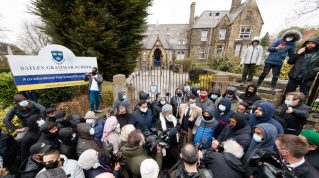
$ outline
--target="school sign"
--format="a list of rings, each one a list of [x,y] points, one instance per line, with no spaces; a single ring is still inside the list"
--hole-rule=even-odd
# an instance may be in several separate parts
[[[91,71],[92,67],[97,67],[97,62],[96,57],[76,57],[72,51],[65,47],[60,45],[48,45],[40,50],[38,56],[16,55],[7,55],[9,65],[18,91],[34,90],[39,89],[62,87],[70,86],[83,85],[88,84],[84,80],[84,74]]]

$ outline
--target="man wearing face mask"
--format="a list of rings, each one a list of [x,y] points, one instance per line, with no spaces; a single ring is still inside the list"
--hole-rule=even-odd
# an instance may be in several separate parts
[[[51,148],[51,145],[47,145],[44,143],[38,142],[31,146],[29,150],[28,151],[30,152],[31,156],[24,160],[19,168],[20,178],[33,178],[44,168],[43,159],[44,154]]]
[[[44,171],[56,168],[62,168],[65,172],[68,178],[85,178],[83,170],[79,167],[76,160],[69,159],[65,156],[61,154],[60,153],[59,151],[54,149],[51,149],[45,153],[43,157],[43,161],[45,168],[44,168],[39,172],[44,172]]]
[[[138,103],[138,110],[134,111],[129,119],[129,124],[133,124],[136,129],[140,129],[143,133],[146,129],[151,129],[154,123],[152,111],[149,109],[148,108],[148,102],[144,100],[143,100]]]
[[[297,53],[293,58],[289,58],[288,63],[288,64],[293,65],[288,74],[289,78],[285,91],[285,93],[290,93],[288,92],[296,91],[296,88],[299,86],[301,92],[305,94],[307,97],[307,94],[316,76],[319,71],[319,37],[313,37],[315,38],[311,38],[304,42],[303,46],[299,49]]]
[[[282,105],[282,109],[279,116],[285,120],[287,129],[286,133],[289,134],[299,135],[305,124],[307,119],[310,115],[311,109],[310,107],[304,104],[305,95],[303,93],[299,92],[291,92],[286,95],[285,105]]]
[[[169,137],[169,147],[164,153],[166,152],[166,154],[163,154],[163,167],[168,169],[172,167],[177,161],[178,157],[178,136],[177,131],[179,130],[180,126],[177,120],[173,114],[173,109],[172,105],[168,104],[165,104],[162,108],[162,113],[161,111],[159,119],[157,122],[156,127],[160,130],[167,134]]]
[[[186,102],[187,98],[186,95],[185,97],[182,90],[178,88],[175,91],[175,96],[172,97],[170,101],[170,103],[173,107],[173,114],[177,119],[179,116],[179,108],[180,104],[188,102],[187,101]]]
[[[157,102],[154,103],[152,107],[152,112],[154,117],[156,121],[159,119],[160,114],[162,110],[162,108],[165,104],[169,104],[168,103],[166,100],[166,96],[164,95],[159,95],[157,98]]]
[[[48,122],[44,124],[40,129],[42,133],[38,141],[38,142],[42,142],[46,144],[51,145],[51,148],[56,149],[58,149],[60,147],[61,141],[59,139],[58,135],[58,131],[57,124],[54,122]]]
[[[118,99],[117,99],[113,102],[113,106],[114,114],[117,114],[118,112],[118,108],[121,104],[125,106],[126,110],[129,110],[130,106],[130,104],[127,97],[127,93],[124,91],[119,91],[118,94]]]
[[[237,88],[233,86],[228,86],[226,89],[225,93],[215,101],[215,107],[217,108],[219,103],[223,98],[227,98],[231,100],[231,108],[234,112],[236,109],[238,104],[244,101],[241,100],[243,99],[240,99],[237,95]]]
[[[128,124],[129,119],[131,115],[128,110],[126,110],[125,106],[122,104],[120,104],[118,108],[118,113],[115,115],[119,123],[121,128],[126,125]]]
[[[283,135],[279,135],[275,143],[279,153],[283,159],[287,162],[292,169],[294,174],[299,178],[313,178],[318,177],[319,173],[306,159],[305,161],[305,156],[308,151],[309,146],[306,140],[298,136],[287,134]]]
[[[210,92],[208,96],[211,101],[215,104],[215,101],[221,96],[221,92],[219,88],[214,87],[211,92]]]
[[[291,59],[294,57],[296,48],[296,42],[300,40],[302,38],[302,34],[299,31],[295,30],[288,30],[283,34],[282,38],[281,38],[277,40],[273,43],[271,45],[268,49],[269,54],[267,57],[265,61],[265,65],[262,73],[258,79],[257,85],[260,86],[265,78],[271,70],[273,75],[271,83],[271,90],[273,91],[275,90],[277,81],[280,74],[280,71],[284,61],[287,56]]]
[[[46,108],[43,106],[39,104],[32,101],[27,100],[24,96],[20,94],[16,94],[13,98],[15,105],[11,108],[3,119],[3,122],[10,131],[13,132],[15,131],[18,134],[15,139],[19,141],[22,139],[25,134],[27,130],[27,120],[30,116],[35,115],[40,115],[43,119],[45,116],[45,112]],[[12,122],[13,117],[16,116],[22,121],[22,124],[23,128],[16,128]]]
[[[230,117],[232,116],[234,112],[231,108],[231,100],[227,97],[223,98],[222,98],[217,106],[217,109],[214,110],[214,118],[218,121],[218,125],[216,129],[215,130],[214,137],[217,138],[226,125],[228,125],[230,121]]]
[[[206,108],[210,107],[214,109],[214,105],[212,101],[209,99],[208,98],[208,90],[205,88],[201,88],[200,91],[199,96],[196,100],[196,105],[199,107],[203,109]]]
[[[105,120],[103,119],[98,119],[95,114],[94,112],[90,111],[88,111],[84,117],[85,120],[87,124],[90,124],[94,130],[94,137],[98,140],[100,141],[102,137],[103,133],[104,126],[105,124]]]
[[[89,91],[90,109],[91,111],[100,112],[102,111],[100,110],[99,109],[100,101],[100,97],[102,89],[103,76],[98,73],[98,71],[97,67],[93,67],[91,73],[86,73],[84,77],[85,82],[86,81],[89,81]]]
[[[184,103],[180,105],[179,113],[180,119],[179,117],[179,122],[181,126],[179,143],[181,149],[186,142],[191,143],[193,142],[193,135],[192,130],[194,126],[196,120],[200,115],[201,117],[202,110],[200,107],[196,106],[196,97],[192,95],[189,95],[187,99],[187,103]]]
[[[248,85],[247,89],[246,87],[246,92],[239,95],[239,98],[242,99],[243,102],[245,102],[250,106],[255,102],[262,99],[261,98],[261,97],[256,94],[257,92],[257,87],[255,85],[251,84],[252,85]]]

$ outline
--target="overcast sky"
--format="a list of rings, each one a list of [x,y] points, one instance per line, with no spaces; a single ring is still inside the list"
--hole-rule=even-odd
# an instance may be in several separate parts
[[[294,15],[294,10],[298,5],[299,0],[256,0],[264,20],[264,25],[262,31],[262,36],[268,31],[272,33],[278,32],[283,28],[287,27],[287,24],[292,24],[296,23],[303,25],[319,25],[319,16],[314,16],[308,17],[302,20],[290,22],[287,23],[287,18]],[[35,17],[28,13],[27,6],[30,4],[31,0],[0,0],[0,27],[9,30],[5,32],[0,32],[0,41],[14,43],[18,42],[18,36],[22,33],[24,21],[32,21]],[[150,16],[146,19],[148,23],[173,24],[188,23],[189,15],[190,5],[193,0],[153,0],[153,4],[149,9]],[[199,16],[205,10],[230,10],[231,0],[195,0],[196,4],[195,15]]]

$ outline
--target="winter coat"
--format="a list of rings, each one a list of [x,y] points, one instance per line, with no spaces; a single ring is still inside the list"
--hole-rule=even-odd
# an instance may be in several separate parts
[[[248,150],[247,149],[250,143],[251,139],[251,129],[249,125],[247,123],[244,127],[237,130],[233,129],[230,125],[227,125],[222,131],[217,140],[220,142],[226,141],[226,140],[230,139],[230,138],[235,140],[237,142],[242,146],[244,150]]]
[[[60,141],[58,136],[58,132],[57,132],[54,134],[53,134],[49,132],[49,128],[45,127],[41,127],[41,131],[42,133],[38,141],[39,142],[44,143],[48,145],[51,145],[51,148],[54,149],[59,149],[60,145],[61,145],[61,141]]]
[[[116,154],[117,154],[120,149],[121,143],[120,135],[114,131],[112,132],[106,136],[103,144],[104,145],[112,144],[113,148],[113,153]]]
[[[196,97],[196,105],[201,108],[203,109],[207,108],[211,108],[215,109],[214,104],[209,98],[208,100],[208,97],[203,101],[202,102],[199,96],[197,99]]]
[[[63,158],[63,164],[61,168],[64,170],[68,178],[85,178],[85,176],[83,170],[78,166],[77,161],[72,159],[68,159],[66,156],[61,154],[60,157],[62,161]],[[46,168],[44,168],[38,173],[46,171]]]
[[[233,98],[231,100],[231,110],[235,111],[237,108],[238,104],[242,102],[242,100],[236,95],[237,93],[237,89],[235,87],[231,86],[229,86],[228,88],[227,86],[225,93],[215,101],[215,107],[218,108],[218,105],[221,100],[226,97],[226,92],[232,92],[233,94]]]
[[[101,119],[99,119],[95,121],[94,126],[94,136],[96,140],[101,140],[103,133],[104,126],[105,122],[105,120]]]
[[[283,65],[283,62],[288,54],[289,58],[289,59],[293,58],[296,52],[295,53],[296,44],[295,44],[302,36],[300,32],[296,30],[289,30],[283,34],[282,38],[279,39],[272,43],[268,49],[269,54],[267,57],[265,61],[266,64],[279,65]],[[286,41],[286,37],[290,35],[295,35],[295,39],[289,42]],[[279,46],[282,42],[286,43],[286,46],[282,49],[277,50],[276,47]]]
[[[254,37],[251,42],[251,44],[247,49],[245,55],[241,58],[240,65],[247,64],[253,64],[260,65],[262,60],[263,54],[263,48],[260,44],[259,46],[260,41],[258,37]],[[258,41],[258,43],[255,47],[253,44],[254,41]]]
[[[293,58],[289,58],[288,63],[288,64],[293,65],[289,72],[289,77],[295,80],[302,81],[311,81],[315,79],[316,75],[319,71],[319,37],[315,37],[317,38],[312,38],[306,41],[303,45],[304,48],[307,42],[313,42],[317,43],[316,51],[310,52],[305,51],[305,52],[300,54],[296,54]]]
[[[187,101],[187,97],[184,95],[182,90],[178,88],[175,91],[175,96],[172,97],[170,101],[170,103],[173,107],[173,115],[176,117],[178,117],[179,109],[178,111],[180,104],[188,102]],[[180,97],[178,97],[177,94],[179,92],[183,95]]]
[[[91,75],[84,75],[84,79],[85,81],[89,81],[89,90],[90,90],[92,82],[93,79],[97,82],[99,91],[100,91],[101,93],[102,89],[103,76],[97,73],[96,76],[96,78],[91,77],[93,76]]]
[[[138,108],[138,110],[134,111],[129,119],[129,124],[133,124],[134,125],[136,129],[140,129],[143,133],[145,130],[145,129],[149,129],[152,128],[153,122],[154,122],[153,117],[152,111],[149,108],[146,113],[141,112]]]
[[[303,128],[304,124],[305,126],[306,121],[309,116],[311,111],[311,107],[308,106],[303,103],[301,103],[301,104],[297,106],[293,106],[293,112],[291,113],[286,113],[287,107],[286,105],[283,105],[280,113],[280,117],[285,120],[286,126],[288,130],[293,129],[293,131],[297,131],[296,135],[297,134],[299,134]]]
[[[17,116],[22,122],[23,127],[27,127],[27,120],[30,116],[35,115],[39,115],[43,118],[45,118],[45,112],[46,108],[43,106],[37,103],[28,100],[31,104],[30,103],[30,108],[24,111],[21,110],[15,105],[11,108],[3,119],[3,122],[9,130],[14,131],[16,128],[11,121],[15,117],[13,116]]]
[[[272,104],[268,102],[263,102],[259,104],[258,103],[257,107],[261,107],[263,111],[263,113],[261,117],[256,117],[256,115],[257,114],[253,113],[249,115],[249,120],[248,122],[251,128],[253,128],[257,125],[263,123],[268,123],[274,125],[277,129],[278,134],[283,134],[284,132],[283,126],[276,120],[273,117],[273,116],[275,112],[275,106]]]
[[[311,166],[308,161],[305,161],[304,163],[297,167],[293,169],[293,173],[299,178],[313,178],[318,177],[319,173],[316,169]]]
[[[178,120],[181,125],[181,128],[185,130],[186,129],[187,131],[188,123],[188,119],[185,124],[184,122],[183,124],[183,119],[188,109],[188,107],[189,107],[187,103],[184,103],[180,105],[179,112],[180,112],[179,115],[180,116],[179,120]],[[202,109],[200,107],[196,106],[192,108],[191,109],[190,117],[194,118],[195,121],[200,115],[201,117],[202,111]]]
[[[30,151],[29,150],[32,145],[37,142],[41,134],[40,129],[38,126],[37,121],[38,117],[36,116],[31,116],[28,120],[28,130],[24,136],[21,141],[21,160],[25,160],[30,155]]]
[[[125,92],[123,91],[119,91],[118,94],[118,99],[116,99],[113,103],[113,108],[114,114],[117,114],[118,110],[118,108],[120,105],[124,105],[127,112],[128,110],[129,112],[130,106],[130,104],[128,100],[123,98],[123,96]]]
[[[19,169],[20,177],[21,178],[34,178],[38,173],[39,172],[44,168],[44,164],[38,162],[31,156],[28,157],[28,158],[23,161]]]
[[[305,156],[305,158],[318,172],[319,170],[319,161],[318,163],[319,157],[319,148],[315,149],[317,150],[312,150],[308,152]]]
[[[217,95],[219,98],[221,96],[221,92],[219,88],[213,88],[212,91],[208,94],[208,98],[214,103],[215,106],[215,100],[216,102],[217,98],[216,99],[212,99],[211,96],[213,94]]]
[[[218,125],[215,131],[214,136],[216,138],[217,138],[223,129],[228,123],[229,125],[230,118],[234,112],[231,108],[231,100],[229,98],[225,97],[220,100],[218,106],[217,104],[217,108],[214,111],[214,115],[213,113],[214,118],[218,121]],[[218,108],[219,104],[225,105],[226,109],[224,112],[221,112]]]
[[[117,114],[115,115],[117,119],[119,124],[120,124],[120,128],[124,127],[123,126],[128,124],[129,120],[129,119],[131,115],[130,113],[124,113],[126,114],[122,115]]]
[[[135,146],[133,147],[129,145],[124,145],[121,149],[122,152],[126,159],[126,162],[129,169],[133,175],[133,177],[141,177],[140,172],[140,166],[142,162],[146,159],[150,159],[150,158],[146,153],[143,147],[139,147]],[[162,154],[157,153],[155,159],[161,170],[162,162]]]
[[[89,149],[93,149],[97,151],[98,152],[102,151],[103,148],[102,147],[98,141],[91,135],[90,134],[91,125],[86,123],[80,123],[78,124],[77,125],[77,132],[79,137],[77,145],[76,150],[77,155],[79,156],[85,151]]]
[[[218,121],[217,120],[213,118],[212,120],[205,120],[203,116],[197,119],[199,119],[199,123],[198,121],[196,121],[194,129],[196,132],[194,138],[194,144],[198,144],[202,145],[203,148],[206,149],[210,148],[213,138],[215,130],[218,125]],[[207,108],[202,111],[210,113],[210,116],[213,116],[213,113],[211,109],[209,108]]]
[[[0,130],[0,157],[2,157],[3,165],[3,167],[7,168],[9,171],[13,173],[17,171],[17,164],[20,164],[18,163],[16,158],[18,154],[18,144],[14,138],[10,135],[2,132]]]
[[[169,178],[213,178],[213,176],[212,175],[208,176],[206,176],[204,172],[200,169],[198,169],[198,172],[187,172],[184,167],[184,165],[182,165],[177,168],[177,169],[170,173]]]
[[[159,118],[159,116],[162,110],[163,105],[159,102],[161,101],[159,101],[155,102],[152,106],[152,110],[153,116],[155,120],[156,123]],[[166,103],[167,105],[167,102]]]
[[[261,149],[265,149],[270,151],[274,151],[275,139],[276,141],[277,135],[277,130],[275,126],[271,124],[267,123],[257,124],[256,128],[258,128],[263,132],[264,136],[264,137],[262,140],[262,142],[257,142],[253,139],[252,139],[248,148],[242,160],[244,165],[247,166],[248,166],[250,161],[253,156],[255,156],[257,151]]]
[[[245,93],[240,94],[239,98],[242,99],[243,102],[245,102],[250,106],[254,104],[254,102],[259,101],[257,100],[261,100],[261,97],[256,94],[257,92],[257,87],[254,85],[248,85],[248,86]],[[249,86],[250,87],[254,87],[254,92],[250,94],[248,91]]]
[[[203,163],[207,169],[209,169],[216,178],[243,178],[244,174],[247,171],[241,161],[232,154],[227,152],[223,153],[209,151],[204,155],[203,162]]]

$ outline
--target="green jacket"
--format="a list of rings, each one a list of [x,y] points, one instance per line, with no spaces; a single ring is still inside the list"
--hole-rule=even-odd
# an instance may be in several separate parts
[[[126,159],[128,168],[129,168],[133,175],[133,177],[141,177],[140,172],[140,166],[143,160],[152,158],[149,156],[148,156],[144,149],[144,147],[140,147],[136,146],[132,147],[128,145],[126,145],[122,147],[121,150]],[[160,170],[161,169],[162,163],[162,154],[160,153],[161,154],[157,153],[155,157],[155,160],[159,166]]]

